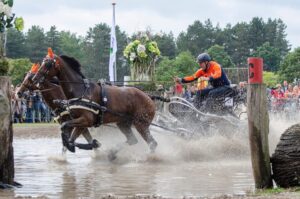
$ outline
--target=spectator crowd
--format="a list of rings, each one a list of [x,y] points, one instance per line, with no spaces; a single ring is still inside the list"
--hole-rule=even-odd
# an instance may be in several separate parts
[[[11,89],[11,94],[12,98],[11,102],[12,112],[13,122],[16,123],[30,123],[49,122],[51,121],[53,116],[52,117],[51,111],[47,105],[45,103],[40,91],[26,91],[20,99],[16,94],[16,92],[18,88],[18,86],[14,87],[12,84]]]
[[[269,102],[271,111],[275,112],[288,111],[298,111],[300,108],[300,92],[299,90],[300,82],[296,83],[289,83],[286,81],[284,81],[283,84],[278,84],[273,88],[268,89],[268,95],[270,103]]]

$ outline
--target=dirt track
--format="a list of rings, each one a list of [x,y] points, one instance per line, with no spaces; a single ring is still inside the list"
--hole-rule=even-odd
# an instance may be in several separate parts
[[[55,138],[60,137],[60,132],[59,125],[56,123],[45,123],[47,124],[40,123],[37,123],[33,124],[17,124],[13,126],[14,133],[14,137],[17,138],[25,138],[23,139],[29,138],[33,139],[35,138],[46,137]]]

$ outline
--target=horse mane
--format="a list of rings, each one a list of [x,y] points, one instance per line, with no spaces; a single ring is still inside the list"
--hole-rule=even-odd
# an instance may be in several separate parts
[[[84,79],[85,79],[85,77],[81,71],[81,63],[80,65],[79,61],[72,57],[70,57],[66,55],[60,55],[62,56],[58,56],[65,62],[76,72]]]

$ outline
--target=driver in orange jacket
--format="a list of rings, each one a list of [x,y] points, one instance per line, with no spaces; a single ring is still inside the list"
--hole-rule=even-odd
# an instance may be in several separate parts
[[[225,92],[230,86],[230,82],[221,66],[217,62],[213,61],[212,60],[208,53],[201,53],[197,58],[198,63],[201,68],[194,73],[194,75],[181,78],[177,77],[174,78],[175,82],[184,83],[186,83],[194,81],[200,78],[203,80],[208,80],[211,86],[212,87],[208,87],[202,90],[198,90],[197,92],[196,103],[195,103],[197,108],[201,106],[201,102],[204,98],[208,96],[212,97],[217,96]]]

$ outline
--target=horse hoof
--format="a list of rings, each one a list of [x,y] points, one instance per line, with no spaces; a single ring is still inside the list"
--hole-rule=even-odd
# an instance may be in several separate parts
[[[157,142],[152,142],[150,145],[150,152],[153,153],[154,153],[157,146],[158,145]]]
[[[93,139],[92,143],[92,147],[94,148],[98,148],[101,147],[101,143],[100,143],[95,139]]]
[[[69,138],[69,136],[64,133],[61,133],[62,142],[63,146],[67,147]]]
[[[18,188],[24,187],[23,186],[23,185],[15,181],[13,182],[13,186],[17,187]]]
[[[10,189],[14,188],[14,186],[9,184],[7,184],[0,182],[0,189]]]
[[[111,161],[115,160],[117,157],[116,155],[117,151],[113,150],[111,150],[108,155],[108,160]]]
[[[73,153],[75,153],[75,144],[70,142],[68,142],[68,144],[66,146],[69,151]]]

